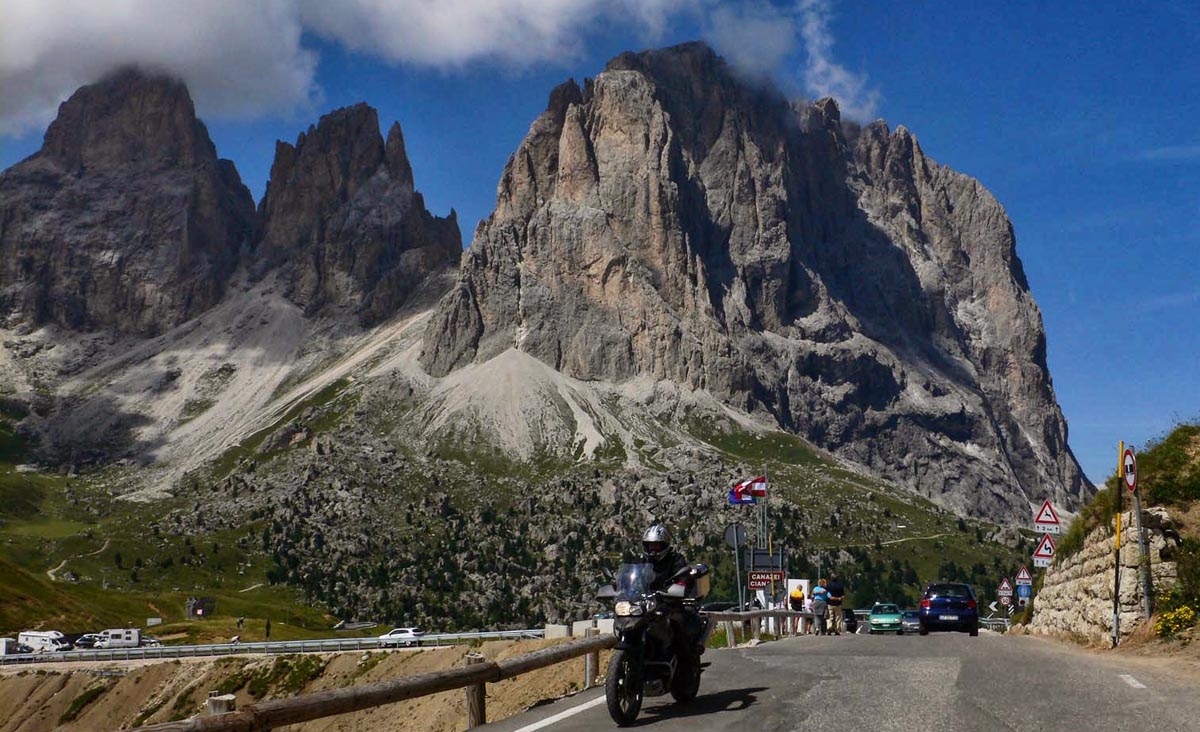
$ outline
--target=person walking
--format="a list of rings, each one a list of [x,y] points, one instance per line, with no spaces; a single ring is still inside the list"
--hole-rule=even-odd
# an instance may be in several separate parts
[[[828,599],[827,580],[823,578],[819,579],[816,587],[812,591],[812,611],[814,615],[817,635],[826,635],[826,615]]]
[[[265,640],[269,642],[271,635],[271,623],[268,617],[265,622]]]
[[[832,575],[827,586],[828,596],[828,603],[830,619],[830,629],[834,635],[840,636],[843,624],[843,611],[844,587],[837,575]]]
[[[805,594],[802,585],[798,582],[789,594],[788,601],[788,609],[794,612],[802,612],[805,608]],[[801,632],[804,630],[803,623],[803,618],[791,618],[791,626],[794,632]]]

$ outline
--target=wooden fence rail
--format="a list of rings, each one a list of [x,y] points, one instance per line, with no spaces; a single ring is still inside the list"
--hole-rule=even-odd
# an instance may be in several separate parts
[[[550,666],[616,645],[617,639],[612,634],[565,643],[502,661],[485,660],[453,669],[398,678],[367,685],[322,691],[299,696],[256,703],[227,714],[178,721],[137,728],[143,732],[263,732],[278,727],[356,711],[436,693],[488,683],[498,682],[530,671]]]
[[[236,711],[137,728],[141,732],[266,732],[277,727],[343,714],[432,694],[465,688],[474,690],[468,696],[468,712],[476,724],[485,723],[486,712],[481,692],[484,684],[498,682],[528,672],[614,647],[618,643],[615,635],[600,635],[558,645],[498,662],[480,658],[469,658],[466,665],[452,669],[398,678],[367,685],[328,690],[298,696],[255,703]],[[725,622],[731,646],[733,638],[732,627],[734,623],[752,622],[754,636],[758,638],[760,621],[765,618],[813,620],[812,613],[777,610],[757,610],[748,612],[714,612],[706,614],[715,622]],[[590,676],[598,672],[598,659],[591,657],[586,673]]]

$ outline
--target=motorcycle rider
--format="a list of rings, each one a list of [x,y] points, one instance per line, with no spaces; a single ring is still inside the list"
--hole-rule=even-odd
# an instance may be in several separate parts
[[[655,523],[647,529],[642,538],[643,550],[646,562],[653,565],[654,579],[650,586],[652,590],[661,591],[668,589],[670,579],[680,570],[690,565],[680,552],[673,547],[671,533],[667,527],[660,523]],[[695,611],[690,612],[680,609],[671,613],[671,622],[677,629],[676,638],[682,641],[686,638],[693,640],[693,643],[682,642],[676,643],[676,652],[681,655],[686,654],[696,661],[705,650],[698,640],[703,636],[705,623]]]
[[[668,528],[659,522],[649,527],[643,535],[642,544],[646,562],[652,564],[655,576],[652,589],[657,590],[665,590],[670,577],[689,564],[682,554],[671,545],[671,534]]]

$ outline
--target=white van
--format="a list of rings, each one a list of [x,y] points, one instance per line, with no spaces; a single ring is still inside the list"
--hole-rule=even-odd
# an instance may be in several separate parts
[[[135,628],[106,629],[99,634],[101,638],[95,644],[94,649],[132,648],[140,646],[141,640],[140,629]]]
[[[18,634],[18,642],[28,646],[36,653],[53,652],[70,650],[71,644],[65,640],[64,634],[58,631],[25,631]]]

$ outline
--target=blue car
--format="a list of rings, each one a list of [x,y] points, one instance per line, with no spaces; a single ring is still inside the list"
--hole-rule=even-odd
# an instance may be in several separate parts
[[[919,612],[920,635],[926,635],[930,632],[945,630],[967,632],[972,636],[978,636],[978,613],[977,602],[972,588],[969,584],[959,583],[935,583],[927,586],[920,604]]]

